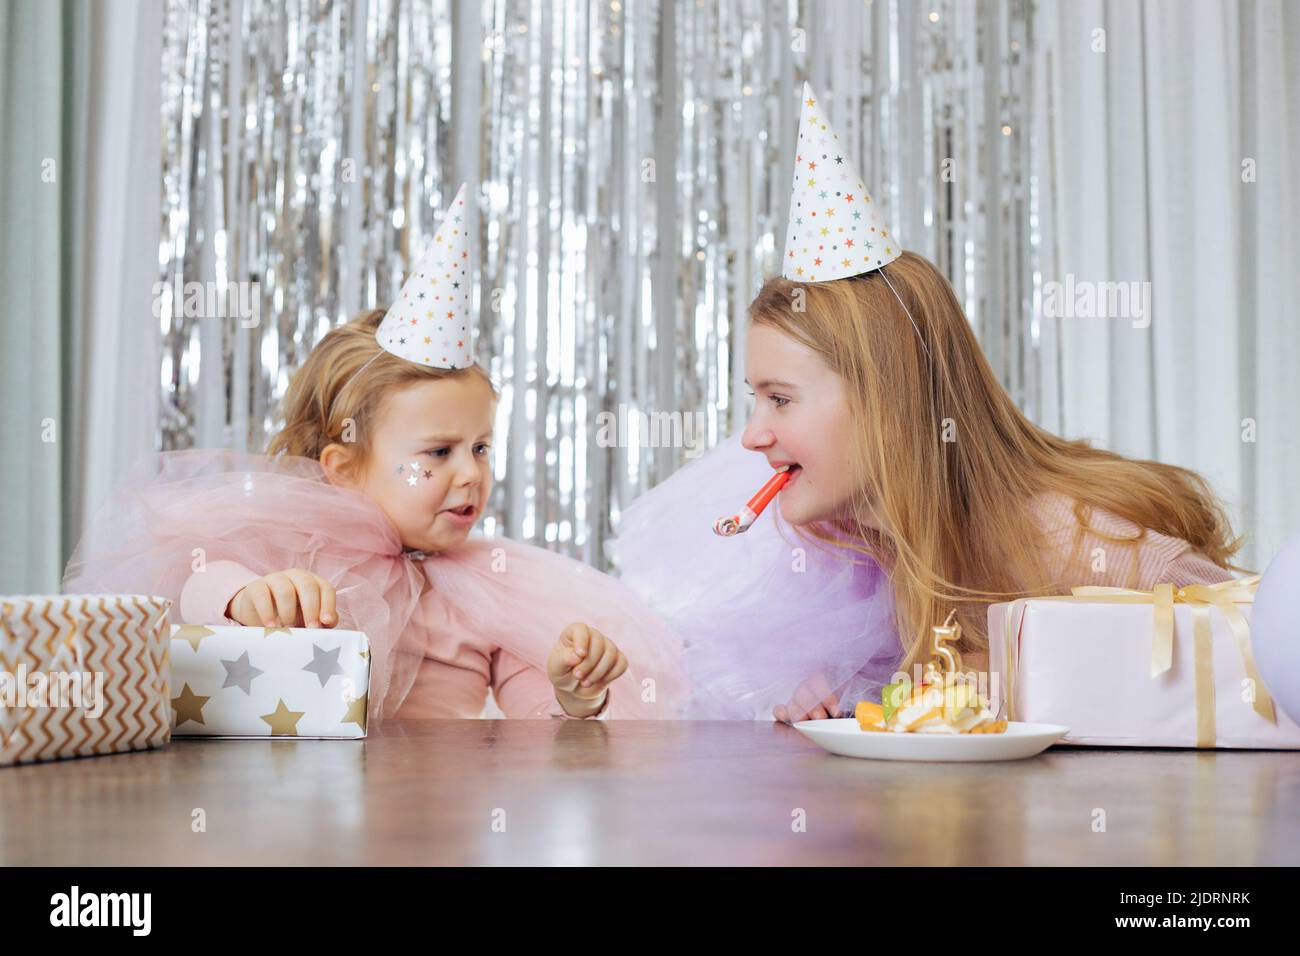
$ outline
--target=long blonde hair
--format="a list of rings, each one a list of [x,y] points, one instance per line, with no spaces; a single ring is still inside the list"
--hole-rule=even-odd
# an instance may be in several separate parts
[[[346,444],[355,451],[346,464],[349,469],[361,468],[369,457],[371,430],[381,412],[385,398],[394,390],[418,382],[470,375],[479,377],[497,394],[486,372],[477,365],[455,370],[427,367],[383,351],[375,336],[386,311],[379,309],[359,314],[346,324],[332,329],[315,346],[302,366],[293,374],[282,403],[284,426],[270,441],[266,450],[269,455],[289,454],[318,460],[325,447],[332,443]]]
[[[1088,506],[1103,509],[1146,528],[1184,540],[1224,567],[1243,542],[1234,538],[1224,509],[1202,477],[1186,469],[1156,462],[1134,460],[1055,435],[1028,421],[996,379],[947,280],[925,257],[906,251],[885,269],[838,281],[802,284],[776,277],[766,282],[749,307],[751,323],[773,327],[814,351],[843,380],[856,427],[853,457],[857,492],[844,521],[806,529],[818,538],[845,541],[879,561],[891,575],[905,657],[902,668],[909,671],[926,647],[929,632],[955,605],[964,631],[965,650],[987,648],[985,613],[989,603],[1058,590],[1063,582],[1044,580],[1043,534],[1028,503],[1038,494],[1057,491],[1075,500],[1075,517],[1086,526]]]

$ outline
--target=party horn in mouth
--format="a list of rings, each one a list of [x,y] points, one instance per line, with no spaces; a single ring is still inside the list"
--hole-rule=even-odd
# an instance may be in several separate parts
[[[789,464],[779,468],[754,496],[749,500],[744,508],[738,515],[716,519],[713,525],[714,532],[721,536],[732,536],[748,530],[758,517],[790,479],[791,475]]]

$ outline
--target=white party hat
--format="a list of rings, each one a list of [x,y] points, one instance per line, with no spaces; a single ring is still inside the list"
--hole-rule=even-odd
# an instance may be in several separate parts
[[[470,328],[470,244],[467,232],[465,203],[466,185],[462,183],[435,235],[416,267],[409,275],[376,332],[376,339],[383,349],[402,358],[430,367],[453,369],[470,367],[474,362]]]
[[[831,126],[820,101],[807,82],[804,87],[782,275],[787,279],[805,282],[832,281],[875,270],[899,257],[903,249],[883,222],[848,152]]]

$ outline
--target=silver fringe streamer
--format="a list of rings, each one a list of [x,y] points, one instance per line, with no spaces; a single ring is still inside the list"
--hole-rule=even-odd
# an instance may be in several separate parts
[[[484,526],[607,566],[605,547],[624,505],[694,455],[743,426],[748,409],[742,378],[745,306],[781,257],[800,84],[814,83],[903,243],[937,262],[953,282],[996,370],[1021,405],[1033,416],[1037,334],[1031,312],[1038,252],[1033,155],[1032,2],[866,0],[682,0],[355,0],[166,0],[163,77],[163,217],[159,259],[163,342],[161,448],[218,445],[260,450],[277,426],[277,406],[291,372],[326,331],[363,309],[386,306],[462,178],[477,198],[479,358],[502,390],[494,466],[498,483]],[[198,315],[176,296],[193,280],[217,289],[255,282],[259,322],[253,326],[231,302]]]

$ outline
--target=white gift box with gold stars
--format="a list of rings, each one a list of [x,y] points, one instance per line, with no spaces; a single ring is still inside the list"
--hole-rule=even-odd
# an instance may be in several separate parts
[[[172,736],[354,738],[365,737],[370,663],[368,638],[358,631],[307,628],[181,625],[172,627],[170,648]]]

